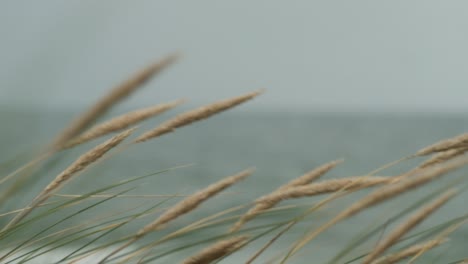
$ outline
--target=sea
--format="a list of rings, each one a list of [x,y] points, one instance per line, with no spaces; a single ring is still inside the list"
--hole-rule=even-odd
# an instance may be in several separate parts
[[[126,214],[146,209],[157,204],[163,209],[186,196],[214,182],[248,168],[255,167],[253,175],[203,204],[193,212],[169,224],[166,229],[174,231],[194,221],[239,205],[246,206],[235,213],[241,214],[247,210],[252,201],[294,178],[320,165],[333,160],[344,159],[343,163],[321,178],[328,179],[364,175],[386,164],[411,155],[424,146],[468,131],[468,113],[382,112],[347,112],[229,111],[208,119],[179,129],[171,133],[140,144],[127,145],[110,152],[99,162],[66,184],[51,201],[62,201],[139,176],[156,174],[127,184],[103,191],[104,196],[86,199],[93,207],[56,225],[49,232],[90,222],[95,223],[102,217],[120,213]],[[412,231],[394,250],[403,248],[412,242],[430,238],[425,232],[468,213],[467,201],[468,167],[415,191],[366,211],[338,224],[312,241],[290,259],[290,263],[329,263],[346,245],[355,244],[355,248],[336,263],[345,263],[367,252],[397,224],[388,220],[418,201],[427,201],[449,185],[458,189],[461,193]],[[77,115],[77,111],[27,110],[4,108],[0,111],[0,174],[4,177],[38,155],[73,117]],[[71,150],[67,150],[53,156],[36,167],[28,182],[27,188],[19,188],[3,206],[1,214],[23,207],[62,170],[80,155],[104,140],[98,139]],[[363,191],[344,197],[317,209],[278,240],[255,263],[267,263],[272,260],[280,260],[295,242],[306,234],[329,220],[341,210],[367,193]],[[155,248],[151,253],[164,255],[149,263],[176,263],[210,243],[203,240],[226,232],[230,225],[225,222],[211,229],[201,230]],[[91,236],[65,245],[34,259],[29,263],[53,263],[80,245],[99,245],[133,233],[140,227],[155,219],[158,212],[136,219],[106,235],[90,242]],[[433,251],[423,254],[418,263],[451,263],[468,257],[468,225],[464,225],[450,235],[450,240]],[[252,231],[255,236],[272,224],[302,213],[328,196],[321,196],[280,203],[283,209],[247,224],[246,229],[264,225]],[[249,246],[219,263],[243,263],[282,229],[277,229],[256,240]],[[39,221],[34,230],[19,232],[13,241],[28,239],[33,233],[48,227],[78,210],[79,206],[70,205],[43,221]],[[393,176],[405,172],[424,159],[414,158],[397,164],[378,173],[382,176]],[[144,122],[135,133],[135,137],[175,114],[168,113]],[[363,244],[356,244],[356,238],[378,226],[385,226]],[[149,243],[169,231],[149,235],[143,243]],[[192,243],[196,245],[170,254],[163,253]],[[13,242],[6,242],[1,246],[3,250],[14,247]],[[1,190],[5,191],[13,179],[2,183]],[[4,224],[11,215],[1,216],[0,223]],[[103,199],[118,193],[123,196],[108,200]],[[405,219],[412,214],[407,213],[398,219]],[[115,110],[109,116],[121,113]]]

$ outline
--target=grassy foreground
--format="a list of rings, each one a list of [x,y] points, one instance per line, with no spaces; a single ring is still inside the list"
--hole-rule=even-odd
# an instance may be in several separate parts
[[[98,123],[103,115],[176,60],[177,56],[171,55],[142,70],[112,90],[76,119],[49,143],[29,162],[0,175],[0,205],[2,209],[0,213],[0,263],[33,263],[43,256],[65,248],[73,249],[52,263],[167,263],[167,257],[180,252],[187,252],[185,259],[175,260],[184,263],[213,263],[231,260],[231,263],[264,263],[265,259],[275,263],[308,263],[315,257],[306,255],[305,247],[320,243],[320,235],[342,222],[381,204],[416,190],[443,177],[450,178],[449,184],[440,184],[437,189],[428,191],[425,197],[408,203],[407,207],[396,211],[384,222],[368,228],[365,232],[356,232],[350,243],[336,254],[328,263],[415,263],[431,250],[435,250],[450,243],[450,237],[468,221],[468,210],[460,208],[459,215],[450,216],[449,220],[428,229],[414,233],[415,228],[466,189],[466,175],[455,176],[450,174],[467,164],[468,133],[446,139],[419,150],[413,155],[379,167],[365,175],[347,177],[336,179],[319,179],[341,164],[342,160],[330,161],[280,186],[268,193],[263,193],[250,204],[243,204],[200,218],[195,218],[187,225],[175,228],[173,222],[195,210],[224,190],[248,177],[255,177],[255,168],[240,168],[238,173],[225,177],[197,192],[181,198],[177,195],[116,213],[105,212],[105,204],[116,199],[122,199],[143,180],[181,167],[176,167],[85,190],[77,196],[69,196],[59,193],[64,186],[88,168],[135,145],[154,140],[185,126],[202,120],[251,100],[260,95],[261,90],[217,102],[182,113],[147,131],[139,131],[137,124],[183,104],[183,99],[133,111]],[[15,194],[27,191],[37,178],[50,173],[56,167],[62,171],[32,199],[27,206],[15,207]],[[309,219],[324,207],[350,197],[354,199],[351,204],[319,226],[307,227]],[[79,156],[70,164],[61,161],[62,155],[70,149],[104,137],[108,138]],[[413,168],[399,175],[384,175],[387,168],[421,157],[426,159]],[[282,251],[274,252],[270,249],[286,234],[297,228],[304,229],[294,242],[284,246]],[[143,223],[136,232],[112,239],[106,239],[123,227],[134,223]],[[285,207],[281,202],[313,196],[320,198],[307,206],[291,203]],[[78,225],[67,225],[67,221],[91,213],[91,219]],[[433,263],[467,263],[462,259],[452,259],[449,255],[436,259]],[[363,245],[369,246],[369,241],[375,241],[360,257],[350,257],[351,253]],[[351,193],[363,192],[357,199]],[[282,215],[279,220],[271,215]],[[0,166],[7,167],[7,161]]]

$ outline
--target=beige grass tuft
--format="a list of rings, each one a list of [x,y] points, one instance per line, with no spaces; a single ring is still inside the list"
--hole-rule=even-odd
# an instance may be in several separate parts
[[[345,188],[348,190],[358,189],[373,186],[379,184],[392,182],[391,178],[371,176],[359,176],[357,177],[352,177],[337,179],[333,179],[311,184],[297,187],[293,187],[270,194],[260,198],[255,203],[264,203],[274,205],[282,200],[298,198],[317,195],[338,191]]]
[[[93,123],[113,106],[128,96],[148,81],[154,76],[178,59],[178,54],[172,54],[145,68],[113,89],[106,95],[97,102],[88,110],[71,123],[54,141],[53,146],[56,149],[60,149],[70,140],[74,138]]]
[[[385,186],[376,190],[372,193],[365,197],[359,201],[352,205],[340,214],[338,218],[343,219],[351,216],[364,209],[374,205],[387,199],[392,198],[402,193],[409,191],[413,189],[429,182],[432,180],[460,167],[468,163],[468,159],[463,159],[423,171],[420,174],[402,181],[398,183],[391,185]]]
[[[152,231],[156,230],[160,228],[164,225],[173,220],[184,214],[188,213],[196,208],[202,203],[215,195],[225,189],[249,176],[253,173],[254,169],[250,168],[239,173],[228,177],[222,180],[212,184],[205,188],[186,198],[169,209],[158,218],[156,220],[139,230],[136,236],[140,237]]]
[[[318,179],[332,169],[344,161],[341,159],[339,160],[332,161],[330,162],[322,165],[314,169],[299,177],[292,180],[286,184],[278,188],[277,191],[287,189],[291,187],[295,187],[300,186],[311,183],[313,181]]]
[[[240,96],[229,99],[216,102],[209,105],[198,108],[181,114],[161,124],[155,128],[143,134],[137,138],[134,142],[137,143],[143,142],[162,135],[172,132],[176,129],[180,127],[185,126],[197,121],[205,119],[211,116],[221,112],[227,110],[240,104],[252,99],[262,93],[262,90],[250,93]]]
[[[419,174],[407,179],[399,181],[397,183],[384,186],[378,189],[355,203],[340,213],[334,218],[307,236],[296,244],[292,252],[293,254],[321,233],[341,221],[352,216],[365,209],[406,192],[410,191],[454,170],[467,164],[468,163],[468,159],[458,159],[453,161],[449,162],[423,170],[421,170]]]
[[[255,201],[255,206],[246,213],[241,218],[230,230],[232,232],[239,230],[245,223],[253,218],[260,213],[273,207],[283,200],[306,197],[339,191],[345,188],[347,190],[354,190],[373,186],[379,184],[388,183],[392,181],[390,178],[369,176],[364,176],[362,177],[351,177],[339,179],[334,179],[302,186],[285,188],[279,188],[278,190],[271,193],[260,198]]]
[[[427,242],[415,245],[412,246],[399,252],[394,253],[383,257],[373,262],[372,264],[391,264],[396,263],[402,260],[410,257],[417,254],[421,251],[425,250],[429,250],[441,244],[446,242],[448,240],[442,239],[434,239],[436,240],[431,240]]]
[[[182,215],[187,213],[197,208],[203,202],[225,189],[249,176],[253,173],[254,169],[250,168],[212,184],[207,187],[184,199],[166,211],[154,221],[139,230],[135,236],[126,243],[113,251],[99,262],[99,264],[103,263],[112,256],[139,240],[152,231],[160,229],[166,224]]]
[[[246,244],[249,237],[247,236],[240,236],[220,241],[207,248],[204,249],[195,255],[188,258],[181,263],[185,264],[209,264],[236,251],[240,248]]]
[[[86,153],[81,156],[73,163],[66,169],[62,172],[42,191],[44,195],[50,194],[60,188],[67,181],[73,176],[82,171],[86,168],[93,163],[97,162],[102,156],[110,150],[115,147],[132,134],[135,128],[132,128],[122,132],[99,145],[95,147]]]
[[[466,152],[468,151],[468,144],[467,146],[463,148],[463,147],[452,149],[440,152],[436,154],[430,158],[419,165],[419,168],[425,168],[439,164],[447,161],[451,159],[453,159],[462,155]]]
[[[52,196],[54,192],[61,188],[68,181],[74,176],[85,169],[92,164],[96,162],[106,153],[113,148],[119,144],[132,133],[134,129],[129,129],[124,131],[101,144],[95,147],[81,156],[67,168],[63,171],[43,190],[41,192],[32,202],[28,209],[23,211],[10,221],[4,230],[9,227],[14,225],[20,221],[29,214],[32,210]]]
[[[82,144],[89,141],[105,135],[111,133],[127,128],[151,117],[153,117],[171,109],[179,105],[185,101],[183,100],[177,100],[172,102],[162,104],[133,111],[111,119],[95,126],[86,131],[65,145],[64,148],[70,148],[77,145]]]
[[[435,200],[429,204],[425,206],[419,210],[406,221],[399,226],[392,232],[380,243],[376,247],[369,255],[367,255],[362,264],[369,264],[394,244],[402,237],[419,224],[430,215],[450,200],[456,194],[456,190],[449,190],[441,195]]]
[[[423,156],[431,154],[437,152],[446,151],[451,149],[455,149],[460,147],[464,147],[464,148],[468,147],[468,133],[464,133],[455,137],[443,140],[417,151],[416,155],[419,156]]]
[[[319,178],[335,167],[339,164],[343,162],[343,160],[336,160],[331,162],[324,164],[314,169],[299,177],[294,179],[287,183],[281,186],[277,189],[264,197],[273,196],[284,191],[294,187],[301,186],[309,183]],[[255,217],[257,214],[274,206],[276,204],[268,203],[259,203],[258,200],[254,207],[252,208],[245,214],[230,228],[230,232],[234,232],[238,230],[248,221]]]

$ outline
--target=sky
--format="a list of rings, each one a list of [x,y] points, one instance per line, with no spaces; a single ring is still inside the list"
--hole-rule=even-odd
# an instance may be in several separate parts
[[[0,12],[0,105],[8,106],[62,109],[73,107],[85,107],[114,86],[139,69],[173,52],[179,52],[183,55],[178,62],[124,103],[129,107],[142,107],[179,98],[187,98],[191,104],[198,105],[264,88],[267,92],[255,101],[246,105],[244,109],[351,111],[468,111],[468,30],[467,1],[267,1],[173,1],[75,0],[21,1],[2,1]]]

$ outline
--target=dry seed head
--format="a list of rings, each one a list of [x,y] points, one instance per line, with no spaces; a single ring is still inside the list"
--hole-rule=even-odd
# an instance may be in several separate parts
[[[159,61],[150,65],[134,75],[113,89],[73,122],[58,136],[53,145],[54,149],[59,149],[63,148],[63,145],[76,136],[93,123],[113,106],[128,96],[161,71],[178,59],[178,54],[172,54]]]
[[[99,145],[82,155],[66,169],[62,172],[44,189],[43,194],[48,194],[62,186],[64,182],[69,180],[70,178],[86,168],[91,164],[96,162],[107,152],[119,144],[133,132],[134,128],[122,132]]]
[[[447,241],[446,239],[438,239],[434,240],[431,240],[427,242],[415,245],[396,253],[390,254],[379,259],[373,262],[372,264],[389,264],[396,263],[399,261],[417,254],[421,251],[425,250],[429,250]]]
[[[240,248],[246,244],[249,237],[247,236],[240,236],[220,241],[207,248],[204,249],[195,255],[190,257],[182,262],[184,264],[208,264],[212,262],[228,255],[236,251]]]
[[[449,190],[441,195],[441,196],[429,204],[425,206],[419,210],[406,221],[399,226],[394,230],[380,243],[377,246],[370,254],[366,256],[365,261],[364,259],[363,264],[368,264],[370,263],[386,250],[394,244],[402,237],[415,227],[425,219],[431,214],[442,206],[452,198],[456,194],[456,190]]]
[[[143,142],[148,140],[162,135],[168,133],[173,132],[177,128],[188,125],[194,122],[205,119],[213,115],[229,109],[247,101],[252,99],[262,93],[262,90],[250,93],[240,96],[229,99],[216,102],[209,105],[198,108],[181,114],[161,124],[154,129],[147,132],[138,137],[134,142],[137,143]]]
[[[133,111],[111,119],[95,126],[91,128],[65,145],[64,148],[69,148],[77,145],[82,144],[91,140],[105,135],[111,133],[124,129],[136,124],[149,118],[160,114],[177,106],[184,102],[184,100],[177,100],[172,102],[162,104]]]
[[[279,193],[285,190],[295,187],[304,185],[309,183],[319,178],[342,162],[344,160],[337,160],[324,164],[316,168],[297,178],[292,180],[286,184],[281,186],[270,194],[263,196],[263,197],[269,197],[274,196]],[[230,228],[230,232],[234,232],[238,230],[248,221],[255,217],[259,213],[273,207],[279,200],[277,202],[263,203],[259,203],[257,199],[256,205],[252,208],[245,214]]]
[[[292,180],[286,184],[278,188],[280,189],[277,190],[282,190],[287,189],[291,187],[295,187],[311,183],[313,181],[319,178],[335,167],[339,164],[343,162],[342,158],[341,160],[337,160],[327,163],[316,168],[299,177]]]
[[[463,147],[452,149],[438,153],[433,156],[429,159],[425,161],[421,164],[420,163],[419,168],[427,168],[427,167],[442,163],[451,159],[458,157],[462,155],[466,152],[468,151],[468,146],[464,147],[463,149]]]
[[[445,151],[456,148],[463,147],[465,148],[468,147],[468,133],[465,133],[449,139],[447,139],[443,140],[424,148],[420,150],[415,154],[418,156],[422,156],[437,152]]]
[[[246,213],[240,219],[229,231],[232,232],[239,230],[245,223],[253,218],[258,214],[273,207],[283,200],[289,199],[306,197],[311,196],[338,191],[343,189],[352,190],[373,186],[379,184],[391,182],[392,179],[381,177],[366,176],[362,177],[351,177],[339,179],[334,179],[302,186],[284,188],[280,188],[277,190],[260,198],[255,201],[255,206]]]
[[[425,184],[443,175],[468,163],[468,159],[461,159],[463,160],[458,160],[421,171],[419,175],[416,175],[411,178],[406,179],[391,185],[381,187],[348,208],[336,217],[340,219],[340,220],[351,216],[369,207],[386,200]]]
[[[260,198],[255,202],[260,203],[265,203],[274,205],[282,200],[316,195],[338,191],[344,188],[348,190],[358,189],[373,186],[379,184],[391,182],[392,180],[391,178],[371,176],[365,176],[359,177],[351,177],[339,179],[333,179],[311,184],[302,186],[288,188],[288,189],[278,191]]]
[[[195,194],[189,196],[169,209],[154,221],[146,226],[139,230],[136,236],[139,237],[143,236],[149,232],[159,229],[164,225],[169,222],[177,218],[182,215],[187,213],[195,209],[202,203],[215,195],[225,189],[249,176],[253,173],[254,169],[250,168],[239,173],[228,177],[210,185],[204,189],[195,193]]]
[[[301,241],[297,242],[292,251],[293,255],[301,248],[320,234],[344,219],[348,218],[367,208],[404,193],[421,186],[456,169],[465,165],[468,163],[468,159],[456,159],[456,160],[426,169],[421,169],[419,174],[407,179],[398,181],[396,183],[381,187],[352,205],[340,213],[335,217],[319,228],[311,233],[305,236]]]

